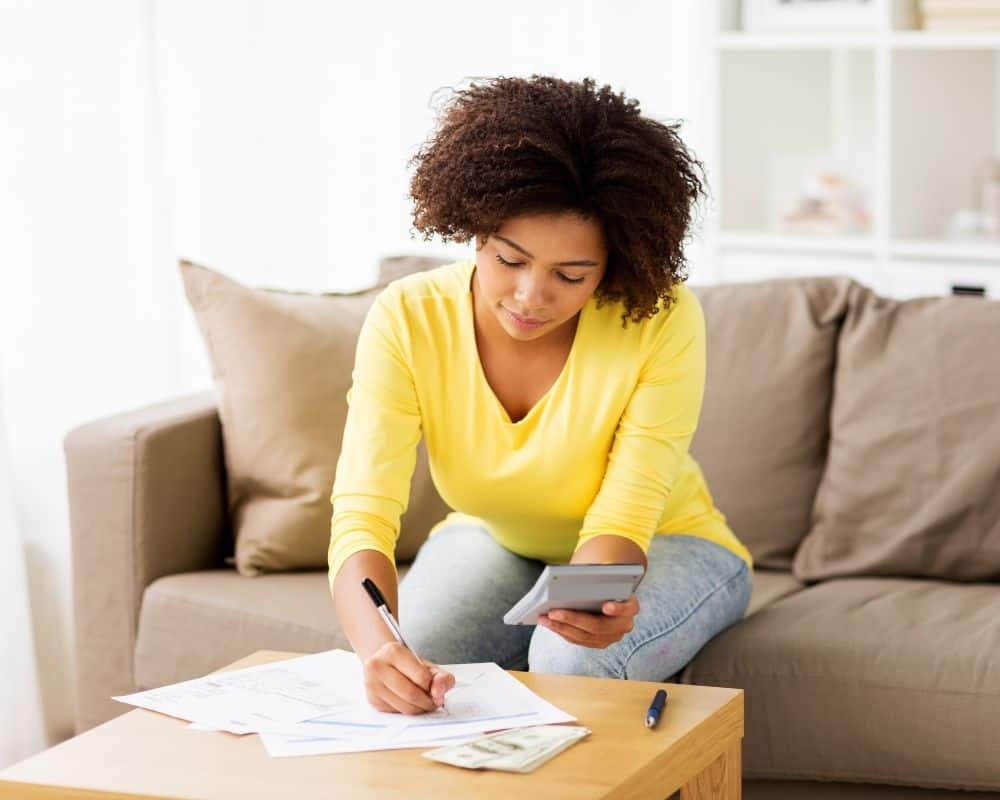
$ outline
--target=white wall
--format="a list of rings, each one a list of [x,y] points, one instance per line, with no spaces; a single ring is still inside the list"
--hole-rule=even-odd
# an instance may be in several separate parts
[[[157,5],[157,75],[161,93],[173,216],[172,243],[182,256],[258,284],[321,290],[353,288],[373,282],[380,257],[403,252],[459,258],[468,255],[471,246],[426,242],[411,230],[408,160],[433,129],[436,109],[454,87],[476,76],[546,73],[577,80],[587,75],[639,99],[644,112],[659,118],[694,118],[701,96],[698,71],[693,68],[699,5],[692,0],[672,3],[550,0],[544,3],[515,0],[502,7],[457,2],[337,4],[332,3],[204,2],[177,0]],[[203,387],[209,374],[201,342],[183,300],[179,300],[179,377],[183,387]]]
[[[335,289],[365,285],[373,279],[378,258],[400,252],[464,257],[470,247],[411,240],[406,162],[433,126],[432,92],[476,75],[547,73],[578,80],[586,74],[640,99],[645,114],[692,120],[689,142],[697,150],[709,132],[698,129],[698,113],[705,100],[696,58],[701,4],[695,0],[509,2],[497,5],[440,1],[345,4],[312,0],[132,0],[8,2],[0,4],[0,346],[17,516],[27,559],[30,597],[49,741],[68,736],[72,728],[72,620],[68,521],[61,442],[66,430],[86,420],[210,385],[207,362],[179,283],[175,261],[187,257],[251,283],[298,288]]]

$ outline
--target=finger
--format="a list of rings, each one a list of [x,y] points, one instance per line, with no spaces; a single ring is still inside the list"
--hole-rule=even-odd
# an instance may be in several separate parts
[[[606,602],[602,607],[602,611],[605,615],[612,616],[635,616],[638,611],[638,603],[634,596],[627,602],[611,601]]]
[[[589,646],[604,647],[620,639],[633,628],[633,622],[631,617],[612,617],[582,613],[575,613],[569,615],[573,621],[569,622],[552,621],[551,617],[556,612],[549,612],[549,619],[548,626],[555,631],[558,624],[562,626],[559,630],[567,639],[571,636],[580,643],[585,643]],[[582,627],[575,622],[581,618],[587,627]]]
[[[421,714],[423,710],[400,699],[379,680],[369,684],[367,693],[369,704],[380,712],[390,713]]]
[[[383,701],[382,699],[372,694],[368,694],[368,701],[370,705],[378,711],[386,713],[395,713],[397,710]]]
[[[394,667],[390,666],[380,676],[383,683],[390,692],[390,696],[382,695],[383,699],[405,713],[418,713],[435,710],[437,706],[427,692],[421,687],[413,683],[408,676]],[[400,705],[409,706],[410,711]]]
[[[438,705],[442,705],[444,701],[444,697],[447,692],[455,686],[455,679],[453,675],[446,671],[434,668],[431,686],[431,696]]]
[[[440,669],[436,671],[435,675],[443,687],[444,691],[448,691],[455,687],[457,680],[453,673]]]
[[[432,680],[429,694],[437,707],[439,707],[443,704],[444,692],[444,683],[436,673],[432,679]]]
[[[572,643],[590,647],[601,646],[598,645],[594,636],[574,626],[554,621],[550,621],[542,625],[558,634],[568,641]]]
[[[414,652],[399,644],[397,652],[392,660],[392,665],[414,684],[424,690],[425,694],[429,691],[432,679],[431,664],[418,657]]]
[[[548,612],[549,621],[576,628],[585,633],[593,635],[598,634],[607,629],[608,619],[601,615],[562,609],[555,609]]]
[[[450,684],[449,688],[455,684],[456,680],[454,674],[432,662],[424,660],[422,661],[429,669],[433,681],[435,677],[439,675],[447,679]]]
[[[423,708],[408,703],[398,696],[387,691],[384,702],[388,704],[390,708],[390,713],[400,713],[410,715],[418,715],[427,713]]]

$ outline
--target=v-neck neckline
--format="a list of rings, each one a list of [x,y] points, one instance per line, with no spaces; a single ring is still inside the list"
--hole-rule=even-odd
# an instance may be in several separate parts
[[[586,302],[580,311],[571,347],[559,374],[543,395],[534,403],[527,413],[516,422],[512,421],[509,413],[494,391],[485,374],[476,339],[474,295],[472,289],[472,282],[477,264],[472,260],[469,264],[465,277],[466,307],[468,318],[466,328],[468,332],[478,380],[489,395],[505,426],[512,428],[522,427],[532,418],[539,414],[550,398],[568,377],[582,334],[584,324],[591,299]]]

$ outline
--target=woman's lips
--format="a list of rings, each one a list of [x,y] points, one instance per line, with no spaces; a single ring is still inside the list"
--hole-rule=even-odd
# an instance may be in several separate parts
[[[501,307],[507,312],[509,316],[519,327],[527,329],[535,328],[543,324],[547,320],[540,320],[522,317],[514,312],[505,307]]]

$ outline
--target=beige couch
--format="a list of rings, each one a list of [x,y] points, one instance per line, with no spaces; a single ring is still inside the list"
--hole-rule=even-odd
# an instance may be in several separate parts
[[[1000,798],[1000,521],[993,515],[1000,474],[995,418],[1000,418],[1000,389],[991,345],[1000,330],[1000,304],[973,298],[944,298],[895,303],[842,276],[696,288],[706,313],[709,369],[702,420],[692,446],[717,503],[756,558],[753,596],[746,618],[711,641],[675,680],[746,689],[746,722],[743,755],[746,797]],[[205,392],[92,422],[71,431],[65,439],[72,525],[79,732],[129,709],[109,697],[200,675],[261,648],[310,652],[348,645],[335,619],[323,569],[244,577],[232,567],[232,532],[227,513],[225,451],[214,392]],[[421,443],[416,471],[426,481],[427,459]],[[961,460],[953,460],[951,441],[964,448]],[[972,374],[992,363],[992,379]]]

